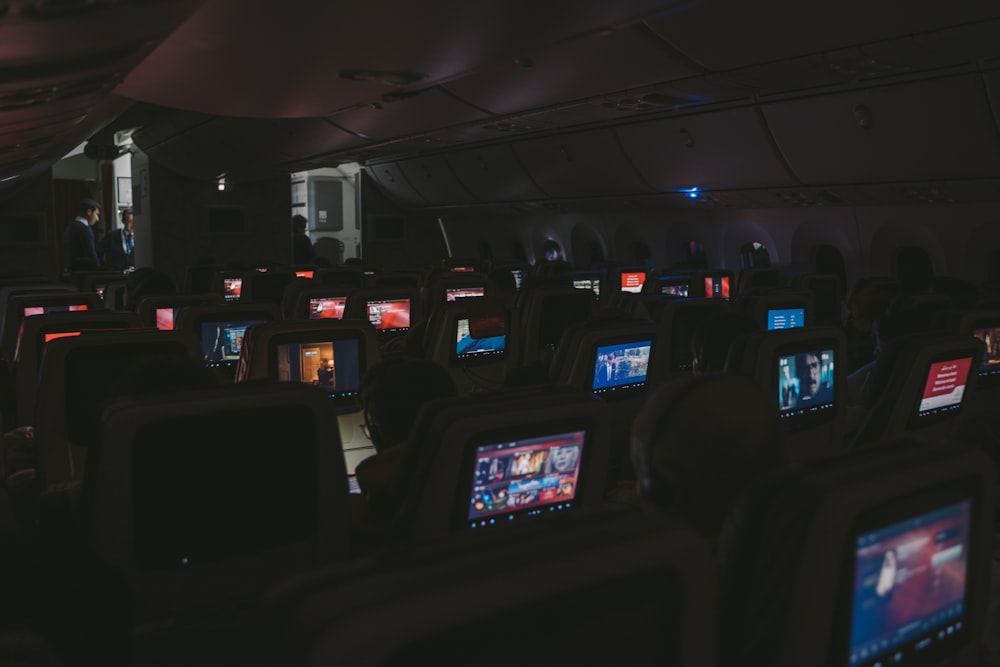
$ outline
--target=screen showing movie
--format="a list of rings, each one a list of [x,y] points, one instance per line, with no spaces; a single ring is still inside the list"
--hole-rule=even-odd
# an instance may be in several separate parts
[[[586,431],[571,432],[481,446],[476,448],[472,484],[467,518],[471,528],[481,528],[514,521],[518,517],[543,515],[571,509],[578,490],[580,466]]]
[[[645,340],[597,347],[592,388],[596,394],[607,394],[646,386],[652,340]]]
[[[314,276],[314,270],[298,270],[294,272],[296,277],[299,278],[312,279]]]
[[[201,323],[201,341],[204,358],[208,366],[230,365],[238,360],[246,330],[253,325],[267,323],[262,318],[236,321],[205,321]]]
[[[769,309],[767,312],[767,330],[779,330],[805,327],[805,308],[792,308],[790,309]]]
[[[832,409],[834,405],[835,396],[834,389],[834,349],[821,349],[782,356],[778,356],[779,417],[787,418]]]
[[[972,500],[966,500],[858,534],[855,541],[848,667],[866,667],[914,664],[917,656],[933,651],[935,646],[960,641],[963,634],[972,507]]]
[[[504,335],[477,339],[472,337],[470,331],[470,324],[468,319],[463,318],[457,320],[455,357],[460,360],[482,359],[493,358],[503,356],[506,346],[506,336]]]
[[[662,284],[660,292],[661,294],[686,298],[689,296],[689,284],[682,283],[680,284]]]
[[[155,325],[158,330],[174,330],[177,315],[180,309],[178,308],[164,307],[166,308],[155,308]]]
[[[979,377],[1000,376],[1000,326],[994,327],[978,327],[973,330],[973,335],[984,343],[984,352],[978,372]]]
[[[641,293],[646,277],[646,272],[637,271],[631,272],[622,272],[620,276],[621,280],[621,292]]]
[[[51,305],[28,307],[23,308],[23,316],[26,317],[61,312],[75,312],[88,310],[87,304],[72,304],[70,305]]]
[[[75,337],[80,335],[82,333],[79,331],[65,331],[63,332],[55,332],[45,333],[43,336],[45,343],[59,338],[70,337]]]
[[[243,279],[240,277],[229,277],[223,279],[223,297],[225,301],[230,302],[239,300],[241,296]]]
[[[595,298],[600,299],[600,284],[601,282],[599,278],[590,278],[586,279],[573,279],[573,287],[576,289],[587,289],[592,290],[595,294]]]
[[[367,304],[368,320],[378,331],[387,332],[397,332],[409,330],[410,322],[410,299],[397,299],[395,300],[387,300],[369,301]]]
[[[705,298],[730,300],[731,296],[731,289],[730,285],[731,281],[729,276],[710,276],[704,277],[704,294]]]
[[[321,319],[342,319],[347,299],[346,297],[331,297],[309,298],[309,314],[308,319],[314,320]]]
[[[466,298],[481,297],[485,295],[485,287],[467,287],[465,288],[446,288],[445,293],[446,301],[451,302],[458,300],[456,299]]]
[[[275,365],[274,376],[279,382],[295,382],[313,385],[325,390],[332,398],[349,398],[355,396],[360,386],[361,376],[361,345],[358,339],[349,338],[324,342],[278,343],[271,357]]]
[[[958,410],[961,404],[972,361],[971,356],[947,361],[935,362],[930,365],[922,396],[918,408],[917,417],[925,417],[952,411]]]

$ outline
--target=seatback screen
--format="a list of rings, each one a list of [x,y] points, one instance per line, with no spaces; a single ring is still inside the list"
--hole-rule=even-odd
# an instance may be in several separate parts
[[[600,284],[601,282],[599,278],[594,278],[590,279],[573,279],[573,287],[576,289],[591,289],[599,300],[600,294]]]
[[[978,372],[979,376],[983,377],[995,375],[1000,375],[1000,326],[996,327],[978,327],[973,330],[973,335],[984,343],[984,352]]]
[[[314,276],[314,271],[310,270],[298,270],[294,272],[295,277],[299,278],[312,279]]]
[[[506,348],[506,335],[476,339],[471,336],[469,319],[459,318],[456,325],[456,343],[455,354],[457,359],[462,360],[502,357]]]
[[[308,319],[312,320],[323,319],[342,319],[347,299],[346,297],[323,297],[319,298],[310,298]]]
[[[81,332],[79,331],[64,331],[62,332],[52,332],[43,334],[44,341],[45,343],[59,338],[80,336]]]
[[[238,301],[241,296],[243,280],[242,277],[223,278],[223,297],[225,301]]]
[[[805,308],[792,308],[790,309],[769,309],[767,312],[767,330],[779,330],[797,328],[802,328],[805,324]]]
[[[731,296],[730,280],[730,276],[706,276],[704,279],[704,296],[707,298],[730,300]]]
[[[474,470],[467,519],[471,528],[481,528],[513,521],[519,516],[536,516],[571,509],[577,494],[581,459],[585,440],[585,431],[577,431],[478,446],[475,451]]]
[[[450,302],[461,298],[480,297],[484,296],[485,292],[485,288],[481,287],[467,287],[465,288],[446,288],[445,293],[446,301]]]
[[[594,373],[592,387],[596,394],[605,394],[645,386],[648,372],[651,347],[651,339],[596,347]]]
[[[955,410],[960,407],[973,358],[967,357],[947,361],[935,362],[930,365],[921,399],[918,408],[917,417],[924,417]]]
[[[621,272],[621,291],[626,292],[637,293],[641,293],[646,277],[646,273],[641,271],[637,272]]]
[[[662,284],[660,289],[661,294],[681,297],[685,298],[689,296],[689,284]]]
[[[266,323],[264,319],[251,319],[249,320],[227,321],[205,321],[201,323],[201,341],[204,358],[208,365],[230,364],[238,360],[246,331],[250,326]]]
[[[367,302],[368,320],[378,331],[388,332],[405,331],[410,327],[410,299],[398,299],[396,300],[385,300],[371,301]]]
[[[872,667],[876,665],[930,664],[919,661],[922,654],[939,645],[958,640],[965,625],[965,603],[972,510],[972,502],[968,499],[856,535],[852,589],[851,624],[848,667]]]
[[[835,399],[834,386],[834,349],[821,349],[782,356],[778,356],[778,389],[779,415],[782,419],[833,408]]]
[[[158,330],[174,330],[175,326],[176,316],[180,309],[176,308],[167,307],[163,308],[156,308],[155,313],[155,325]]]
[[[87,304],[75,304],[73,305],[51,305],[28,307],[23,308],[23,316],[26,317],[51,313],[64,312],[71,312],[84,311],[88,310]]]
[[[325,390],[332,398],[347,398],[355,396],[360,386],[361,376],[361,347],[357,339],[350,338],[324,342],[281,343],[276,345],[272,357],[273,377],[282,382],[295,382],[313,385]]]

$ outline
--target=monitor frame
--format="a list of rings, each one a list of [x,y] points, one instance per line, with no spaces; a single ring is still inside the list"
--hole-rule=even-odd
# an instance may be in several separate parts
[[[908,659],[898,663],[899,667],[927,667],[938,664],[945,649],[964,638],[966,642],[978,643],[979,637],[972,634],[976,631],[969,619],[969,612],[977,608],[978,587],[988,588],[988,582],[975,582],[979,541],[986,538],[981,532],[984,499],[982,487],[975,478],[961,478],[934,487],[889,499],[861,513],[855,518],[847,532],[841,560],[840,575],[837,587],[834,621],[830,633],[828,667],[870,667],[900,647],[888,647],[885,653],[878,653],[865,660],[851,661],[851,647],[854,617],[854,602],[858,544],[864,534],[886,529],[965,502],[970,502],[967,540],[965,588],[962,602],[964,609],[959,619],[962,627],[945,637],[946,643],[939,641],[916,653],[908,652]],[[943,624],[929,630],[934,637]]]
[[[597,396],[605,400],[614,400],[628,398],[645,392],[649,386],[649,376],[654,368],[657,344],[656,337],[650,333],[635,335],[636,334],[617,335],[602,339],[593,344],[590,349],[590,357],[587,365],[590,390]],[[598,353],[600,349],[625,345],[639,346],[644,343],[649,345],[649,351],[646,374],[645,378],[640,385],[630,386],[615,385],[602,388],[608,391],[602,391],[592,386],[597,370]]]
[[[835,338],[818,338],[813,340],[796,342],[776,347],[770,361],[772,378],[770,385],[772,398],[781,396],[781,384],[780,359],[806,353],[816,353],[831,352],[833,356],[832,387],[834,401],[822,405],[828,406],[809,410],[805,412],[796,412],[794,408],[782,412],[780,399],[776,403],[778,417],[785,429],[793,431],[820,425],[834,420],[836,415],[841,409],[845,388],[837,369],[839,364],[847,363],[845,359],[838,359],[839,344]]]
[[[593,417],[565,418],[548,421],[542,420],[507,428],[488,429],[474,435],[465,443],[459,468],[458,489],[453,515],[452,532],[491,532],[495,530],[533,523],[544,518],[576,514],[580,509],[580,505],[587,492],[586,483],[594,451],[597,447],[594,437],[598,429]],[[475,485],[475,474],[479,448],[514,442],[533,441],[571,434],[582,432],[583,436],[576,476],[576,484],[571,504],[556,510],[557,502],[535,505],[527,509],[491,515],[492,520],[478,526],[469,516]]]
[[[327,393],[329,398],[340,403],[353,403],[358,399],[360,388],[367,366],[368,352],[365,341],[365,337],[362,333],[350,330],[325,330],[293,331],[276,333],[270,337],[267,343],[267,371],[268,377],[277,380],[278,371],[277,366],[277,354],[279,346],[292,344],[299,345],[314,343],[331,343],[343,340],[353,340],[357,342],[358,369],[358,388],[350,392]],[[308,383],[291,381],[293,385],[314,386]]]

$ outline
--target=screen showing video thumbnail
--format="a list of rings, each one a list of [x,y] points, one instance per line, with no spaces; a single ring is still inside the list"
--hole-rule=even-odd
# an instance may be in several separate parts
[[[310,298],[308,319],[312,320],[323,319],[342,319],[347,299],[346,297],[332,297]]]
[[[201,323],[201,341],[205,361],[209,363],[228,362],[238,360],[246,331],[252,325],[267,323],[262,319],[254,319],[238,321],[206,321]]]
[[[23,308],[23,316],[26,317],[61,312],[68,312],[87,311],[89,307],[85,304],[76,304],[72,305],[50,305],[30,307]]]
[[[456,344],[455,353],[457,358],[466,360],[470,359],[502,356],[506,347],[506,335],[477,339],[471,337],[469,319],[462,318],[457,320],[456,331]]]
[[[446,301],[450,302],[461,298],[482,297],[485,293],[485,287],[468,287],[466,288],[446,288],[445,293]]]
[[[651,347],[651,340],[599,346],[596,351],[592,389],[599,394],[645,386],[647,377]]]
[[[398,299],[396,300],[387,300],[371,301],[367,302],[368,320],[377,330],[385,332],[404,331],[410,327],[410,299]]]
[[[333,397],[342,398],[355,396],[360,386],[361,372],[360,345],[357,339],[350,338],[324,342],[283,343],[276,345],[273,358],[276,365],[275,372],[277,380],[283,382],[295,382],[313,385],[325,390]]]
[[[834,349],[823,349],[793,354],[778,357],[778,385],[779,415],[784,418],[830,409],[834,406]]]
[[[243,279],[240,277],[223,278],[223,296],[225,301],[238,301],[241,296]]]

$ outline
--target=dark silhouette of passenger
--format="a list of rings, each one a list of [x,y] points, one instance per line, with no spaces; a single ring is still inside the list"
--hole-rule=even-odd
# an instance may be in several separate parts
[[[695,327],[691,340],[692,354],[692,374],[700,375],[724,371],[730,348],[735,340],[741,336],[756,332],[759,328],[752,318],[742,314],[723,312],[713,314],[706,318]]]
[[[716,541],[726,516],[739,496],[756,480],[780,467],[783,461],[779,422],[775,404],[752,379],[737,374],[715,374],[682,379],[661,387],[649,397],[637,416],[632,430],[632,456],[637,476],[637,491],[644,507],[676,515],[712,542]]]
[[[362,491],[360,498],[353,496],[355,528],[370,539],[375,539],[387,526],[398,508],[399,495],[397,487],[399,467],[408,448],[407,439],[419,413],[425,404],[436,399],[457,396],[455,383],[443,368],[429,361],[407,357],[396,357],[385,360],[366,371],[359,390],[359,394],[367,432],[377,453],[361,462],[356,469],[356,479]]]
[[[292,240],[293,262],[296,264],[308,264],[314,261],[316,256],[312,242],[306,233],[307,219],[301,215],[295,215],[292,219]]]

